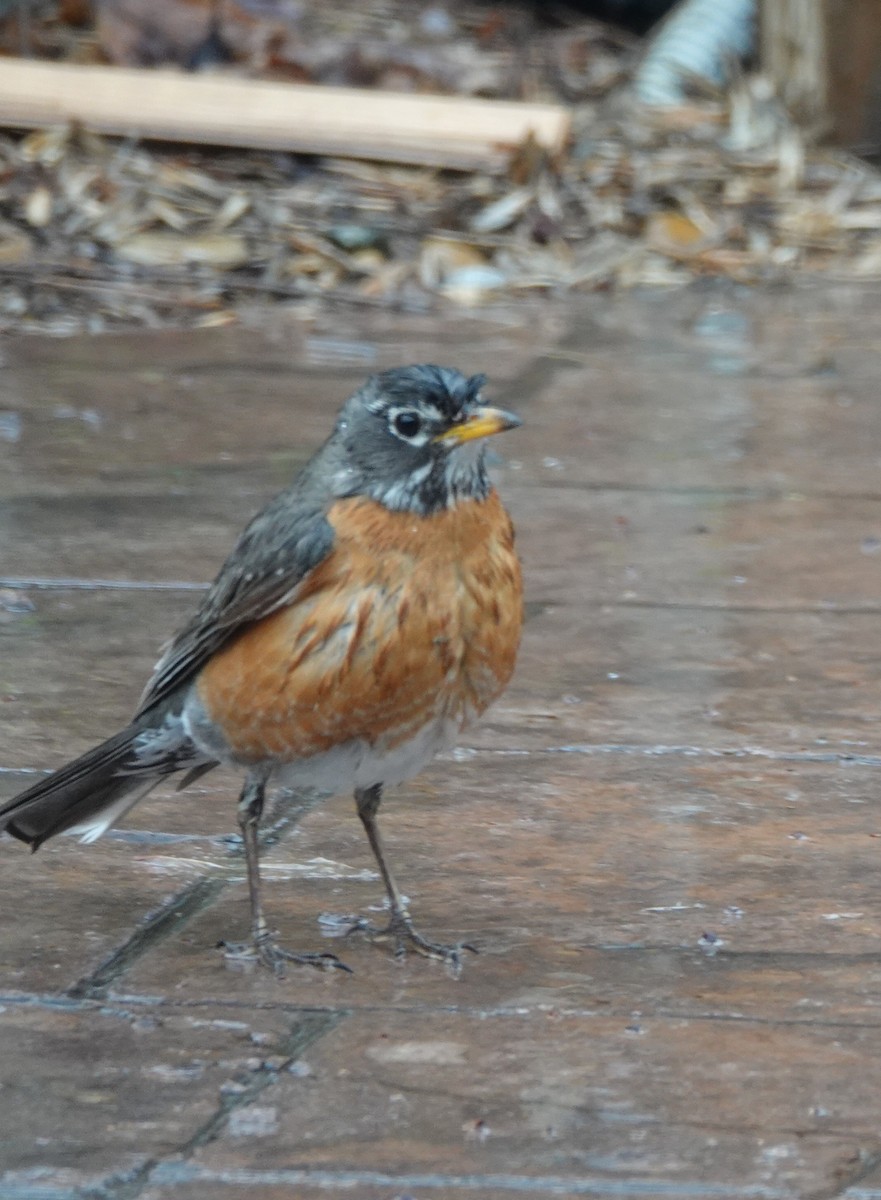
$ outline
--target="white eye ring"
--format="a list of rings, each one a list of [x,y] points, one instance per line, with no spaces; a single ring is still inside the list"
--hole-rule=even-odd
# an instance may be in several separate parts
[[[400,439],[415,445],[422,445],[426,440],[425,421],[419,413],[412,409],[397,409],[389,412],[389,425],[392,432]]]

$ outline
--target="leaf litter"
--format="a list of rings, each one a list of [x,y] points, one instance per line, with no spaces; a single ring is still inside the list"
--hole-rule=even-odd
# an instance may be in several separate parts
[[[153,11],[153,60],[184,62],[208,14],[230,50],[228,70],[316,82],[563,102],[572,108],[575,134],[567,153],[553,157],[531,141],[519,146],[499,173],[456,172],[328,157],[145,144],[66,126],[0,138],[0,329],[64,333],[131,327],[223,325],[254,302],[309,308],[344,303],[423,312],[603,289],[683,286],[699,276],[724,276],[743,283],[777,282],[805,272],[860,279],[881,277],[881,174],[847,152],[813,145],[789,118],[762,75],[742,75],[725,94],[703,94],[673,109],[638,104],[628,84],[641,54],[636,40],[597,21],[573,17],[543,22],[532,9],[489,9],[471,4],[417,4],[380,0],[357,6],[247,1],[221,6],[166,0]],[[145,40],[108,27],[108,13],[136,28],[144,0],[101,6],[102,20],[65,23],[56,4],[32,36],[38,53],[77,61],[103,59],[144,65]],[[0,25],[0,46],[15,37]]]

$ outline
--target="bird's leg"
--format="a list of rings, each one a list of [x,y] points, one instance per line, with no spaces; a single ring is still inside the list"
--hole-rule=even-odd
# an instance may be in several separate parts
[[[285,975],[285,965],[290,962],[326,968],[350,970],[332,953],[298,953],[285,950],[277,944],[276,935],[267,925],[262,903],[259,855],[259,825],[264,805],[266,780],[262,774],[253,771],[248,773],[238,804],[238,820],[243,840],[247,870],[251,918],[251,942],[238,944],[222,943],[228,961],[234,965],[257,964],[270,968],[279,979]]]
[[[477,952],[475,948],[465,943],[446,945],[429,941],[416,931],[406,904],[388,865],[376,818],[382,796],[382,784],[365,789],[356,789],[355,798],[358,814],[377,862],[387,893],[391,915],[388,926],[378,930],[365,921],[358,921],[353,929],[365,931],[374,940],[393,940],[395,944],[395,958],[404,957],[409,946],[424,956],[447,962],[457,973],[461,968],[463,951]]]

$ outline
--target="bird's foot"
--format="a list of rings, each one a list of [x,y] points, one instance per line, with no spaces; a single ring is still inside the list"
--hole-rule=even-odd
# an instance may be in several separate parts
[[[250,941],[242,943],[220,942],[219,947],[223,949],[226,964],[233,969],[250,971],[257,967],[269,969],[279,979],[284,978],[289,964],[312,966],[324,970],[340,970],[351,974],[352,970],[333,953],[290,952],[278,945],[275,934],[265,931],[253,935]]]
[[[395,959],[402,960],[411,949],[424,957],[444,962],[457,978],[463,969],[465,951],[476,955],[479,951],[472,945],[462,942],[449,945],[428,940],[413,927],[412,920],[406,912],[394,911],[386,927],[378,927],[365,918],[354,918],[348,933],[362,932],[372,943],[393,943]]]

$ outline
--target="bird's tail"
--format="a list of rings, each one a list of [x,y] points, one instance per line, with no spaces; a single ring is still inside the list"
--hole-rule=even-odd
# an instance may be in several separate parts
[[[81,833],[83,841],[94,841],[155,786],[170,768],[162,763],[138,766],[134,742],[143,731],[131,726],[24,791],[0,808],[0,827],[35,850],[51,836],[69,830]]]

